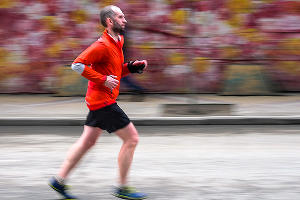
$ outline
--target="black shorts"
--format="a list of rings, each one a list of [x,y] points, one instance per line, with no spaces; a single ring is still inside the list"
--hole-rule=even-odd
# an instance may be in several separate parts
[[[125,127],[130,123],[130,119],[128,117],[124,112],[116,103],[104,107],[93,111],[89,111],[85,124],[85,125],[93,127],[98,127],[103,130],[105,130],[110,133]]]

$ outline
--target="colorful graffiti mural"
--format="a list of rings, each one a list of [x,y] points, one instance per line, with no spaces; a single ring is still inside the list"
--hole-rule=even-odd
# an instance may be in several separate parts
[[[150,1],[128,0],[80,0],[74,1],[66,0],[38,1],[22,0],[0,1],[1,18],[0,23],[0,93],[24,92],[37,93],[78,94],[84,93],[85,80],[75,74],[69,74],[66,65],[70,65],[75,57],[90,44],[98,38],[103,29],[99,25],[99,10],[106,5],[113,4],[120,6],[125,13],[128,23],[127,32],[126,59],[149,59],[149,71],[139,76],[131,75],[135,83],[151,92],[173,92],[224,93],[228,71],[235,65],[261,66],[267,81],[271,81],[276,87],[271,88],[275,91],[300,91],[300,2],[289,0],[199,0],[162,0]],[[131,89],[127,87],[121,87],[121,93]],[[227,87],[226,92],[231,89]]]

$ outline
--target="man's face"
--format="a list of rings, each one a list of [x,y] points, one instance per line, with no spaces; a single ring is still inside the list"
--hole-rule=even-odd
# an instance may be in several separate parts
[[[125,16],[122,12],[118,7],[114,7],[115,16],[114,17],[112,20],[113,24],[112,30],[117,33],[122,33],[124,31],[125,27],[125,26],[127,22],[125,18]]]

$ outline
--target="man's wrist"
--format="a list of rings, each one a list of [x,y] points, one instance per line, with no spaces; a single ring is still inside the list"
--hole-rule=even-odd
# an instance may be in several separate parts
[[[131,73],[135,73],[135,70],[133,65],[134,61],[130,61],[128,62],[127,63],[127,67],[130,72]]]
[[[101,77],[101,80],[105,83],[107,80],[107,75],[103,75],[103,77]]]

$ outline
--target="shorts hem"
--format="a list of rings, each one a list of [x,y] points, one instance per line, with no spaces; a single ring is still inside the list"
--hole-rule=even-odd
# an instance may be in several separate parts
[[[105,130],[109,133],[112,133],[117,131],[123,128],[124,128],[129,125],[131,121],[129,120],[127,124],[126,122],[126,124],[114,129],[110,130]]]

